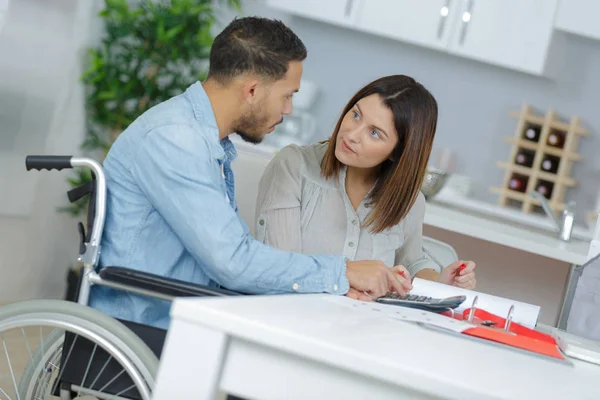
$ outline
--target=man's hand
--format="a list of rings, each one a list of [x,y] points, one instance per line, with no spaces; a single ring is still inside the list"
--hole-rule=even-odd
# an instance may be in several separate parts
[[[348,292],[344,295],[353,299],[362,301],[369,302],[373,300],[370,296],[351,287],[350,288]]]
[[[405,283],[406,280],[410,285],[410,279],[403,278],[399,273],[398,267],[388,268],[382,261],[346,261],[346,274],[350,287],[374,297],[380,297],[390,292],[395,291],[402,295],[406,294]]]
[[[392,273],[397,275],[397,279],[401,282],[400,283],[406,292],[400,293],[403,295],[412,288],[412,286],[409,271],[403,266],[398,264],[398,266],[391,268]],[[357,300],[364,301],[372,301],[373,297],[352,287],[351,286],[349,290],[346,294],[346,296]]]
[[[439,282],[446,284],[455,286],[466,289],[474,289],[476,284],[474,268],[475,268],[475,263],[471,261],[462,261],[462,260],[453,263],[444,268],[441,273],[439,278]]]

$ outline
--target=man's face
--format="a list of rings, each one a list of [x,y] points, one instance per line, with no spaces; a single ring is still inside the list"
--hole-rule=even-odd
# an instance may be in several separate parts
[[[236,122],[234,131],[247,142],[254,143],[260,143],[266,135],[274,131],[275,127],[283,121],[283,116],[292,113],[292,100],[293,94],[299,90],[302,73],[302,62],[298,61],[292,61],[289,65],[286,75],[280,80],[268,83],[259,83],[255,90],[256,101],[249,105],[247,110]]]

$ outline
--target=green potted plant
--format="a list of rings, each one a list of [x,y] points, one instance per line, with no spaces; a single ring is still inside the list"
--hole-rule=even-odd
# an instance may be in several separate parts
[[[123,130],[140,115],[151,107],[181,93],[193,82],[204,79],[207,71],[210,48],[214,39],[212,33],[216,18],[215,2],[211,0],[139,0],[134,3],[126,0],[105,0],[105,7],[99,14],[105,26],[105,35],[97,47],[90,49],[86,61],[86,70],[81,78],[86,90],[86,135],[81,147],[96,158],[104,159],[112,144]],[[76,170],[69,180],[71,186],[76,187],[91,181],[91,176],[88,170]],[[80,216],[86,208],[88,196],[62,209],[74,216]],[[241,11],[240,0],[217,0],[237,11]]]

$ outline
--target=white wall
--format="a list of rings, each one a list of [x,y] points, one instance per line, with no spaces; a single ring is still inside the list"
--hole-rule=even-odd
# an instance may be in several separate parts
[[[81,71],[77,59],[81,54],[76,51],[90,38],[89,32],[97,26],[90,22],[93,1],[63,0],[18,0],[11,3],[0,38],[0,233],[0,303],[32,298],[56,298],[64,296],[66,271],[74,263],[77,253],[76,221],[57,211],[57,207],[67,205],[66,191],[68,171],[25,172],[24,157],[28,154],[78,154],[84,131],[83,90],[78,81]]]

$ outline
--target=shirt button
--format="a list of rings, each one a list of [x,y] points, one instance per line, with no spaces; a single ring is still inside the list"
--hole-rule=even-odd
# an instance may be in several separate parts
[[[297,291],[299,287],[300,286],[296,283],[295,282],[292,286],[292,289],[295,291]]]
[[[350,247],[354,247],[354,242],[349,242],[348,245]]]
[[[264,219],[260,219],[262,220],[259,220],[259,225],[263,226],[265,222]]]
[[[370,206],[370,204],[369,203],[365,203],[364,206],[365,208],[369,208]]]
[[[357,224],[357,220],[355,218],[353,221],[352,219],[352,224],[355,225]]]
[[[336,284],[334,284],[333,289],[334,291],[338,291],[338,285]]]

